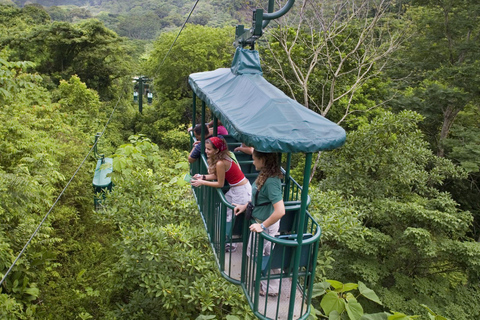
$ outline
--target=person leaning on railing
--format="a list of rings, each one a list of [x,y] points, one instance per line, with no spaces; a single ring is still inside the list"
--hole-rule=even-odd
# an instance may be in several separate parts
[[[195,137],[197,141],[193,144],[193,148],[190,152],[188,159],[189,163],[193,163],[198,159],[200,158],[201,154],[201,137],[202,125],[198,124],[193,128],[193,132]],[[205,135],[206,133],[205,139],[207,139],[211,136],[206,125],[204,125],[204,129]]]
[[[217,188],[222,188],[226,180],[230,187],[228,191],[225,195],[225,199],[230,203],[247,201],[251,196],[252,188],[248,179],[246,179],[238,163],[232,159],[229,152],[227,143],[223,137],[212,137],[205,141],[205,152],[207,156],[209,175],[195,174],[191,182],[191,186],[198,187],[202,185]],[[236,250],[237,243],[227,243],[226,248],[226,252],[232,252]],[[227,223],[232,221],[233,215],[233,210],[227,207],[227,215],[226,219]]]
[[[257,233],[264,232],[273,237],[277,234],[280,226],[280,220],[285,214],[285,208],[283,200],[282,185],[281,180],[283,177],[278,160],[278,154],[274,153],[265,153],[254,150],[252,156],[254,165],[259,174],[252,187],[252,196],[251,201],[254,206],[252,216],[256,222],[250,226],[250,230]],[[269,281],[263,280],[260,287],[260,295],[265,295],[266,291],[271,296],[277,296],[279,291],[279,279],[273,279]],[[238,215],[246,210],[248,203],[244,204],[239,204],[231,203],[235,205],[234,214]],[[263,256],[269,256],[271,251],[272,246],[270,241],[264,241]],[[250,238],[247,250],[247,255],[249,254],[251,245],[252,238]],[[262,205],[269,202],[269,205]]]

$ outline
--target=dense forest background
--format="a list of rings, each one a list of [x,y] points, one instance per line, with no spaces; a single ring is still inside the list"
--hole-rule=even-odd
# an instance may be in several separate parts
[[[191,10],[195,3],[194,1],[177,0],[155,1],[127,1],[123,0],[117,1],[51,1],[47,0],[33,1],[25,1],[21,0],[11,2],[20,7],[27,5],[38,4],[46,10],[53,21],[62,21],[73,22],[90,18],[96,18],[103,22],[106,27],[114,31],[119,35],[138,40],[154,40],[163,31],[182,26],[187,15]],[[208,0],[200,4],[188,21],[193,24],[214,27],[233,26],[239,23],[251,23],[251,9],[256,8],[253,0],[234,0],[230,1]],[[2,0],[6,2],[11,0]]]
[[[267,4],[250,1],[200,1],[183,31],[177,36],[195,2],[181,1],[45,1],[31,2],[0,0],[0,256],[0,277],[6,273],[48,211],[49,215],[0,288],[0,318],[7,319],[253,319],[240,288],[227,282],[219,275],[189,187],[178,182],[187,169],[189,141],[186,129],[191,123],[191,93],[186,80],[190,73],[231,66],[235,24],[250,25],[251,9]],[[323,228],[317,270],[317,285],[330,278],[344,283],[364,283],[380,296],[381,305],[358,298],[366,314],[393,314],[396,319],[480,319],[480,83],[480,4],[475,0],[405,0],[401,1],[367,0],[299,0],[287,15],[270,23],[258,45],[265,78],[304,105],[347,129],[347,143],[338,150],[316,154],[312,173],[310,212]],[[106,210],[94,212],[92,182],[96,159],[90,151],[96,134],[109,123],[98,145],[99,152],[114,158],[113,191],[105,198]],[[133,100],[132,76],[148,75],[154,98],[152,104],[145,104],[141,114]],[[314,300],[311,318],[324,319],[320,294]],[[292,170],[298,182],[302,180],[301,166]],[[302,164],[302,154],[293,159]]]

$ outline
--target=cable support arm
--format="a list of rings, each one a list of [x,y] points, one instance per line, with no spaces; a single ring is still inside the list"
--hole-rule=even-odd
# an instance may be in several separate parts
[[[273,12],[274,0],[269,0],[268,9],[268,13],[264,13],[263,9],[257,9],[253,11],[253,17],[252,28],[246,31],[245,30],[243,25],[237,25],[236,30],[236,38],[234,44],[235,47],[243,47],[249,45],[254,49],[254,45],[256,40],[261,37],[263,33],[263,29],[268,25],[270,21],[278,18],[286,14],[291,8],[296,0],[289,0],[282,8],[275,12]]]

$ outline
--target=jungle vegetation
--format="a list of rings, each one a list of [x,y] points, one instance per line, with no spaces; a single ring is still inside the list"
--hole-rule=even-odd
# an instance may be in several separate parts
[[[178,182],[186,171],[189,141],[186,129],[192,122],[191,93],[186,80],[190,73],[230,66],[234,52],[234,27],[255,3],[210,1],[197,10],[172,47],[192,4],[183,1],[145,2],[70,1],[67,8],[54,0],[28,4],[3,0],[0,11],[0,276],[5,275],[46,214],[50,213],[0,288],[0,319],[253,319],[240,288],[226,281],[219,275],[189,186]],[[321,298],[333,287],[349,282],[373,289],[381,303],[360,301],[366,314],[390,313],[397,319],[436,319],[467,320],[480,318],[480,98],[480,4],[474,0],[333,1],[298,0],[290,14],[270,24],[258,46],[265,78],[304,105],[340,124],[347,132],[346,144],[337,150],[316,154],[310,189],[312,203],[309,210],[322,227],[313,318],[327,319]],[[114,159],[113,190],[105,199],[106,209],[94,211],[92,180],[96,159],[90,151],[96,134],[109,124],[97,147],[100,152]],[[153,104],[145,104],[141,114],[134,102],[132,77],[142,74],[152,79]],[[301,182],[300,166],[292,171]],[[354,288],[340,290],[346,298]]]

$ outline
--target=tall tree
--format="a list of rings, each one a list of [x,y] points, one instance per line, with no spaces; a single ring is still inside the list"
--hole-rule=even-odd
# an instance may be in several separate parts
[[[269,29],[264,57],[267,62],[264,66],[267,78],[272,78],[272,82],[307,107],[339,123],[351,118],[366,114],[385,102],[381,92],[384,85],[381,75],[391,56],[399,47],[405,36],[405,28],[398,28],[402,21],[391,18],[392,14],[389,10],[389,1],[351,0],[340,3],[334,1],[304,0],[292,12],[279,19],[277,28]],[[315,175],[321,153],[319,152],[312,171],[311,179]],[[349,124],[358,125],[358,119]]]
[[[235,49],[232,45],[234,33],[233,28],[216,28],[187,24],[180,34],[177,30],[163,34],[155,41],[154,48],[146,64],[147,73],[153,80],[153,88],[156,97],[154,107],[146,111],[142,133],[146,133],[158,143],[159,132],[165,131],[176,128],[180,125],[191,123],[191,112],[192,94],[188,82],[188,76],[192,73],[217,69],[223,67],[230,67]]]
[[[405,45],[398,57],[396,68],[391,69],[393,74],[406,76],[406,81],[399,84],[406,88],[405,100],[401,100],[401,108],[414,109],[426,117],[424,128],[431,145],[439,156],[445,156],[444,141],[448,136],[458,114],[470,104],[476,105],[480,100],[480,80],[478,76],[480,69],[480,2],[473,0],[466,0],[462,1],[450,0],[443,1],[417,0],[409,6],[405,16],[410,18],[414,25],[413,35]]]
[[[32,319],[37,309],[38,301],[47,301],[52,292],[58,293],[55,288],[47,289],[53,283],[61,283],[63,275],[68,279],[76,279],[70,275],[65,276],[63,265],[73,260],[69,253],[79,247],[77,240],[83,236],[81,225],[91,218],[91,178],[88,172],[79,172],[73,185],[77,185],[76,189],[65,195],[48,217],[48,219],[42,220],[65,185],[66,176],[70,176],[81,161],[80,155],[88,151],[89,133],[97,131],[99,102],[98,97],[74,79],[71,84],[64,83],[57,94],[61,104],[53,103],[52,94],[42,87],[42,79],[37,75],[29,74],[26,69],[31,67],[32,63],[9,61],[0,53],[0,84],[2,88],[0,95],[0,123],[5,124],[0,127],[0,210],[0,274],[2,279],[8,269],[12,268],[1,287],[0,302],[0,319]],[[14,261],[39,225],[41,221],[44,223],[14,266]],[[97,111],[90,115],[83,105],[75,105],[76,101],[81,101]]]
[[[397,108],[416,110],[426,118],[420,125],[431,147],[438,156],[448,158],[464,167],[469,173],[468,179],[452,181],[444,186],[445,190],[449,190],[464,210],[470,210],[474,215],[472,236],[480,241],[480,208],[477,200],[480,195],[480,184],[478,155],[480,150],[477,140],[480,117],[477,110],[480,102],[480,80],[478,76],[480,72],[480,2],[472,0],[457,1],[451,0],[441,1],[417,0],[408,5],[404,16],[412,21],[412,35],[403,47],[388,73],[404,79],[396,83],[398,90]]]
[[[384,0],[376,2],[367,0],[357,1],[344,1],[340,4],[330,1],[304,0],[294,10],[299,11],[286,15],[279,20],[277,28],[267,29],[269,38],[266,43],[268,56],[265,68],[268,73],[277,78],[277,82],[282,82],[286,92],[307,107],[325,116],[331,112],[335,113],[334,118],[340,123],[354,112],[365,111],[365,106],[359,106],[354,103],[356,95],[371,81],[379,76],[389,60],[390,55],[397,50],[404,36],[404,31],[398,28],[395,20],[389,19],[389,1]]]
[[[429,149],[418,126],[421,116],[413,111],[404,111],[398,114],[385,113],[354,132],[348,133],[346,145],[334,151],[322,154],[321,165],[326,177],[320,184],[321,193],[314,192],[311,210],[323,229],[323,251],[330,252],[336,261],[328,277],[338,279],[361,280],[372,286],[382,296],[382,300],[389,310],[400,310],[415,314],[422,313],[421,303],[426,304],[453,319],[472,319],[480,317],[480,310],[476,301],[480,293],[478,288],[480,244],[468,237],[472,220],[472,213],[460,209],[449,193],[441,191],[446,179],[460,179],[465,177],[465,173],[448,160],[437,156]]]
[[[112,84],[113,80],[124,76],[129,73],[129,61],[123,41],[112,31],[104,27],[102,23],[97,20],[88,20],[75,25],[65,22],[54,22],[50,24],[36,26],[30,31],[25,32],[21,31],[14,32],[10,35],[2,39],[2,44],[7,46],[12,50],[10,55],[12,59],[32,61],[36,63],[36,71],[44,75],[48,75],[57,85],[61,79],[67,80],[76,73],[88,87],[97,90],[103,99],[111,94],[108,91]]]

